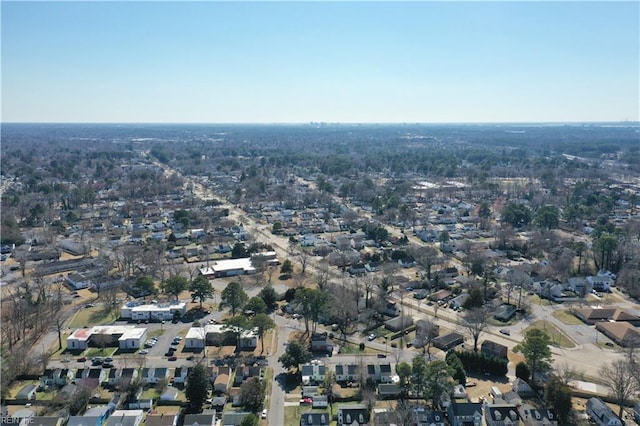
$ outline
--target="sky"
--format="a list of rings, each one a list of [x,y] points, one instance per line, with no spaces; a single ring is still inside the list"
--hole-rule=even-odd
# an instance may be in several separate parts
[[[14,2],[1,1],[1,122],[211,123],[406,122],[437,123],[514,122],[576,122],[640,120],[640,1],[609,2],[319,2]]]

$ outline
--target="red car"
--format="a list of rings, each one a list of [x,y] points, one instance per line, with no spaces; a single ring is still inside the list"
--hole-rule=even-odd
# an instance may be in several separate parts
[[[300,399],[300,404],[312,404],[313,402],[312,398],[310,397],[303,397],[305,398]]]
[[[168,358],[168,361],[176,361],[177,359],[177,357],[176,356],[172,356]]]
[[[87,360],[87,358],[85,357],[81,357],[77,359],[77,362],[86,362]]]

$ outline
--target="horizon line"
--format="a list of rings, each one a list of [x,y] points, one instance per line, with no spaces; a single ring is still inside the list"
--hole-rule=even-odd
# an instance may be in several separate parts
[[[640,120],[616,120],[618,121],[605,120],[601,121],[595,120],[589,121],[445,121],[439,122],[435,121],[431,122],[409,121],[391,121],[387,122],[383,121],[369,122],[345,121],[321,121],[287,122],[283,121],[279,122],[253,122],[249,121],[243,122],[192,122],[188,121],[182,122],[124,121],[120,122],[110,121],[99,122],[87,121],[8,121],[0,121],[0,126],[4,125],[19,124],[46,125],[476,125],[519,124],[523,125],[528,124],[552,124],[556,125],[567,124],[640,124]]]

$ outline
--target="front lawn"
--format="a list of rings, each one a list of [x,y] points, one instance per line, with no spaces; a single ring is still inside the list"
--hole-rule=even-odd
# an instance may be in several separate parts
[[[552,315],[559,320],[568,325],[580,325],[584,323],[576,317],[570,310],[559,310],[553,312]]]
[[[118,349],[119,348],[109,347],[105,347],[104,349],[102,348],[91,348],[87,349],[84,355],[86,358],[90,359],[97,356],[104,357],[112,357],[114,354]]]
[[[567,336],[551,323],[543,320],[540,320],[535,322],[524,330],[523,334],[530,329],[540,329],[545,331],[551,338],[552,344],[555,346],[567,348],[571,348],[575,347],[575,343]]]

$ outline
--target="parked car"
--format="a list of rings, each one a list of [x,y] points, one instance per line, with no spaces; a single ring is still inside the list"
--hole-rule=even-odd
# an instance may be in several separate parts
[[[266,419],[267,417],[267,409],[263,409],[262,414],[261,412],[261,417],[262,419]]]
[[[305,398],[300,399],[300,401],[299,401],[301,405],[306,404],[312,404],[313,402],[312,398],[308,397],[303,397]]]
[[[140,351],[139,354],[141,355],[145,355],[149,353],[150,352],[146,349],[144,349]]]
[[[170,357],[174,355],[174,351],[170,350],[168,351],[163,355]]]
[[[510,335],[510,330],[508,329],[501,329],[499,332],[502,334],[506,335]]]
[[[387,355],[386,354],[378,353],[377,356],[379,358],[387,358]]]
[[[106,357],[104,360],[105,363],[111,363],[113,362],[113,358],[111,357]]]
[[[367,339],[370,341],[371,341],[375,340],[376,336],[376,335],[372,333],[368,335]]]
[[[170,356],[168,359],[168,361],[176,361],[177,359],[178,358],[174,355],[175,356]]]
[[[187,357],[186,360],[191,361],[195,359],[196,358],[192,355],[191,355]]]
[[[83,357],[78,358],[77,361],[80,362],[86,362],[87,360],[87,358],[83,356]]]
[[[106,362],[102,364],[102,368],[112,368],[115,366],[111,363],[108,363]]]

